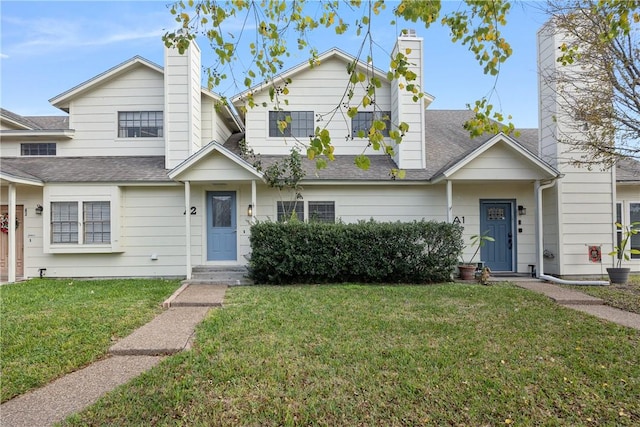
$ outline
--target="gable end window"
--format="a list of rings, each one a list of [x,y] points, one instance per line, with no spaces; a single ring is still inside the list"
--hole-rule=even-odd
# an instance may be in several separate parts
[[[314,134],[314,111],[269,111],[269,137],[308,137]],[[287,126],[283,129],[279,128],[278,122],[287,122]]]
[[[21,156],[56,156],[57,143],[21,143]]]
[[[331,201],[308,201],[308,208],[309,222],[335,223],[335,202]]]
[[[391,125],[390,120],[390,111],[377,111],[375,112],[358,112],[352,119],[351,126],[352,124],[352,137],[367,137],[368,134],[374,120],[382,120],[386,126],[381,132],[383,136],[388,137]]]
[[[118,138],[140,138],[163,137],[163,111],[141,111],[139,112],[118,112]]]

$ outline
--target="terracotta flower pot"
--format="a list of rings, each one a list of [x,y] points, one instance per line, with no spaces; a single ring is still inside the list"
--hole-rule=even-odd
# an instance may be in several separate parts
[[[460,274],[460,278],[463,280],[474,280],[475,278],[475,271],[477,266],[476,265],[468,264],[461,264],[463,265],[458,265],[458,267]]]

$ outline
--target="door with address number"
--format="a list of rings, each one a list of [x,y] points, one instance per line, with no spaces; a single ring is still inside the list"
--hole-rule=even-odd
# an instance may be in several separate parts
[[[236,197],[236,193],[227,191],[225,192],[207,192],[207,259],[211,261],[235,261],[237,257]]]
[[[513,271],[513,260],[515,241],[514,228],[512,219],[513,203],[509,201],[481,201],[480,212],[480,233],[488,231],[488,235],[494,238],[495,242],[487,242],[481,249],[481,260],[493,271]]]
[[[16,205],[16,217],[13,221],[8,217],[8,205],[0,205],[0,220],[1,224],[0,231],[0,276],[2,280],[6,280],[8,276],[9,264],[9,243],[8,228],[11,223],[16,229],[16,277],[22,277],[24,273],[24,246],[23,219],[24,205]]]

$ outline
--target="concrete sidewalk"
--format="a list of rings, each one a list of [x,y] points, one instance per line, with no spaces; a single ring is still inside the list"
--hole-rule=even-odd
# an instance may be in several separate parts
[[[147,324],[136,330],[130,335],[119,341],[110,348],[108,357],[70,374],[64,376],[41,388],[17,397],[0,405],[0,426],[5,427],[31,427],[50,426],[83,409],[92,404],[106,393],[136,377],[159,363],[165,356],[190,348],[195,328],[204,318],[211,307],[222,306],[227,285],[190,285],[180,287],[163,305],[167,309]]]
[[[516,285],[547,296],[559,304],[563,306],[584,312],[603,319],[623,326],[640,330],[640,314],[632,313],[605,305],[601,299],[567,288],[546,282],[529,280],[527,281],[513,281]]]

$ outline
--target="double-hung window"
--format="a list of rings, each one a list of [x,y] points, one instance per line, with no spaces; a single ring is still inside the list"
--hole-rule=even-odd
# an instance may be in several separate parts
[[[304,201],[297,201],[293,202],[291,201],[283,202],[279,201],[277,204],[277,221],[282,222],[287,221],[292,218],[293,215],[295,215],[299,221],[304,221]]]
[[[372,126],[374,120],[382,120],[385,124],[385,129],[380,131],[383,136],[388,137],[391,125],[390,120],[390,111],[377,111],[373,112],[358,112],[352,119],[351,126],[352,124],[352,137],[366,137],[369,133],[369,131]]]
[[[314,134],[314,111],[269,111],[269,137],[308,137]]]
[[[78,244],[78,202],[51,202],[51,242],[55,244]]]
[[[335,223],[335,202],[331,201],[308,201],[308,209],[309,221],[312,222]]]
[[[128,111],[118,113],[118,138],[140,138],[163,137],[163,111]]]
[[[111,243],[111,216],[110,201],[70,202],[51,202],[51,244],[107,244]],[[80,220],[80,212],[82,212],[82,220]],[[82,233],[79,231],[82,226]]]
[[[318,222],[331,223],[335,223],[335,202],[331,201],[310,201],[305,203],[305,202],[301,200],[295,202],[289,201],[277,203],[277,220],[281,222],[290,220],[294,215],[300,221]],[[305,218],[305,204],[307,204],[308,214]]]

